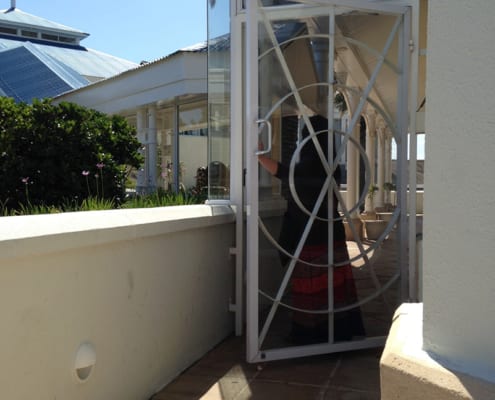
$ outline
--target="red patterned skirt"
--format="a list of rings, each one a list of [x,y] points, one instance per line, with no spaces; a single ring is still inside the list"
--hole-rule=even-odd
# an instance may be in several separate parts
[[[296,308],[314,311],[328,309],[328,268],[311,266],[298,261],[294,269],[291,280],[292,305]],[[295,342],[307,343],[328,342],[328,314],[293,311],[292,322],[292,337]],[[357,294],[351,264],[347,263],[341,266],[330,268],[333,272],[333,290],[334,308],[337,309],[357,302]],[[334,341],[350,340],[355,336],[364,336],[364,328],[359,307],[355,307],[350,310],[334,313]],[[326,264],[328,256],[327,251],[327,246],[305,246],[301,252],[299,259],[316,264]],[[349,257],[345,241],[334,242],[334,259],[335,263],[345,262]]]

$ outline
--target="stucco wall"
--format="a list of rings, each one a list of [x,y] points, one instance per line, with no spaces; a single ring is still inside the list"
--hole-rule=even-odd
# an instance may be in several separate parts
[[[225,337],[233,330],[233,315],[227,310],[232,296],[233,261],[229,254],[229,247],[233,245],[234,217],[229,207],[203,205],[135,210],[121,210],[37,216],[0,218],[0,314],[2,319],[0,333],[0,397],[7,399],[103,399],[148,399],[156,391]],[[96,351],[96,363],[85,383],[77,380],[74,371],[74,362],[78,346],[89,341]]]
[[[493,0],[459,1],[436,0],[429,3],[427,83],[426,148],[424,251],[424,347],[457,369],[491,380],[495,380],[495,347],[493,343],[495,328],[495,267],[494,254],[495,232],[495,81],[494,77],[495,57],[495,4]]]
[[[206,53],[179,52],[167,57],[125,72],[110,78],[58,96],[54,99],[54,103],[59,103],[63,101],[73,102],[83,106],[93,108],[108,114],[120,113],[126,110],[131,110],[160,101],[172,101],[176,97],[194,94],[203,94],[207,92],[206,67]]]

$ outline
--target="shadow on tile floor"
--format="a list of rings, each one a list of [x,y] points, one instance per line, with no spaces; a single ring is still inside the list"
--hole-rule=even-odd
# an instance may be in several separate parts
[[[383,348],[370,349],[262,363],[250,364],[245,361],[245,338],[232,336],[211,351],[158,393],[153,396],[151,400],[281,400],[380,400],[380,392],[379,361]]]
[[[253,364],[245,362],[245,338],[232,336],[211,351],[153,397],[152,400],[334,400],[380,400],[380,384],[379,361],[383,348],[367,349],[287,360]],[[386,336],[390,327],[391,318],[397,305],[399,280],[389,287],[390,293],[380,295],[361,307],[367,334],[371,336]],[[396,235],[394,231],[372,256],[373,272],[382,285],[394,276],[397,263]],[[370,268],[356,262],[354,273],[360,298],[364,298],[376,289],[376,283],[370,282]],[[347,242],[351,257],[358,251],[357,245]]]

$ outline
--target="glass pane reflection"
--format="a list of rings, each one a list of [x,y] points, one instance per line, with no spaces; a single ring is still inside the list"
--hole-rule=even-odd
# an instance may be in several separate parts
[[[209,0],[208,5],[208,72],[209,146],[208,169],[208,185],[209,189],[208,198],[213,199],[230,199],[230,129],[231,125],[230,118],[230,30],[229,26],[230,16],[230,0]]]

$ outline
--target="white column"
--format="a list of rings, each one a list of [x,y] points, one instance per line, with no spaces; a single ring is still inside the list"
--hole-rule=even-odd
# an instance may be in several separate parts
[[[148,126],[147,131],[147,146],[148,150],[147,152],[148,158],[147,163],[148,169],[147,167],[146,183],[148,192],[156,191],[157,181],[157,143],[156,114],[157,114],[155,106],[150,106],[147,111]]]
[[[384,136],[384,162],[385,166],[384,177],[384,182],[392,183],[392,135],[389,129],[390,128],[386,128]],[[396,199],[397,193],[393,193],[389,192],[389,198],[383,201],[396,204]],[[395,200],[393,199],[395,195]]]
[[[359,153],[355,144],[349,140],[347,144],[347,189],[346,206],[348,210],[355,206],[358,200],[358,179],[359,169],[358,165],[359,161]],[[348,95],[349,111],[350,116],[348,121],[351,121],[353,117],[353,113],[359,101],[359,96]],[[357,122],[351,135],[359,144],[360,126],[359,122]],[[358,209],[350,216],[355,217],[360,213]],[[345,131],[348,131],[348,127],[346,127]]]
[[[357,191],[358,179],[358,152],[355,146],[350,140],[347,144],[347,192],[346,205],[349,210],[354,207],[358,199],[358,189]],[[359,134],[359,128],[358,126],[353,130],[352,135],[355,139]],[[356,210],[353,216],[356,216],[359,211],[360,210]]]
[[[392,150],[391,152],[392,144],[392,135],[389,129],[387,128],[386,128],[384,137],[385,145],[385,151],[384,155],[385,159],[385,182],[392,182]]]
[[[145,147],[146,147],[146,109],[138,109],[136,114],[137,126],[137,137],[139,141],[142,145],[140,152],[145,158],[137,174],[136,192],[141,193],[145,190],[146,184],[146,167],[147,163]]]
[[[174,192],[178,193],[180,186],[180,168],[179,145],[179,115],[180,111],[178,103],[174,103],[173,124],[173,130],[172,159],[173,181],[173,188]]]
[[[374,113],[372,114],[368,114],[366,120],[367,123],[366,128],[366,154],[369,162],[370,170],[370,186],[375,184],[375,172],[376,150],[375,152],[376,142],[375,121],[376,117]],[[374,199],[367,195],[365,203],[365,213],[374,213]]]
[[[377,129],[378,146],[377,157],[377,185],[379,189],[375,198],[375,207],[384,207],[384,192],[383,187],[385,180],[385,130],[382,126]]]

